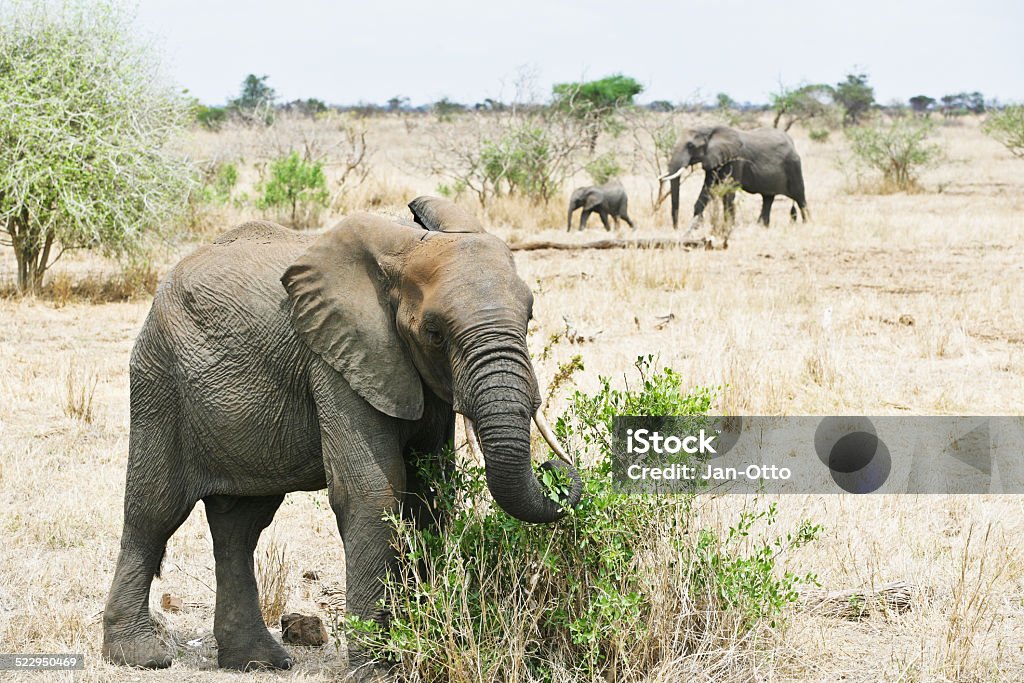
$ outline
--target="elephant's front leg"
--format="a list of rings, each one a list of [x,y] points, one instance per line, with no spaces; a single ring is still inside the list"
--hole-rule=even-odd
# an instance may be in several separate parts
[[[584,209],[581,213],[581,215],[579,227],[580,231],[585,230],[587,222],[590,216],[591,210]]]
[[[387,517],[400,513],[402,496],[405,489],[406,471],[399,438],[400,421],[378,412],[346,386],[339,388],[340,379],[330,379],[314,389],[321,429],[321,442],[331,505],[337,519],[346,557],[346,612],[365,620],[372,620],[387,628],[390,610],[381,604],[385,589],[384,580],[389,571],[394,574],[397,567],[397,557],[393,542],[394,529]],[[370,663],[365,654],[350,646],[348,659],[354,668]]]

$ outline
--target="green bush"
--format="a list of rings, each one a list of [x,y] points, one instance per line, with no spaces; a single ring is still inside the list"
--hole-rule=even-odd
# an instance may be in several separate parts
[[[612,485],[609,458],[611,419],[618,414],[704,415],[714,396],[708,389],[685,390],[680,376],[669,369],[656,370],[651,357],[637,359],[638,381],[620,390],[604,377],[596,394],[574,393],[569,409],[556,422],[556,431],[579,465],[585,491],[579,504],[558,524],[540,526],[519,522],[491,504],[482,468],[463,464],[443,484],[436,472],[422,472],[433,483],[447,520],[444,531],[416,529],[395,517],[401,568],[385,587],[391,618],[388,629],[351,617],[343,621],[349,644],[357,644],[377,659],[393,663],[399,681],[645,681],[652,671],[670,669],[680,656],[705,657],[714,669],[714,658],[735,658],[737,649],[764,647],[762,626],[780,618],[781,610],[796,598],[796,585],[814,578],[777,571],[780,555],[815,538],[820,528],[805,522],[792,534],[769,539],[764,531],[775,523],[775,506],[759,512],[745,511],[729,529],[698,528],[693,496],[647,496],[622,494]]]
[[[273,162],[269,169],[269,176],[260,187],[262,195],[257,202],[261,209],[276,209],[286,211],[288,217],[284,219],[292,228],[308,227],[319,217],[319,209],[328,206],[329,196],[326,179],[321,163],[305,161],[296,151]]]
[[[811,140],[815,142],[822,143],[827,142],[830,136],[830,131],[824,128],[818,129],[817,128],[809,130],[808,135]]]
[[[1024,158],[1024,106],[1020,105],[1006,107],[998,111],[992,111],[983,125],[984,132],[1003,144],[1015,157]]]
[[[219,131],[227,121],[228,117],[228,111],[226,107],[209,106],[197,103],[193,108],[193,115],[196,123],[203,128],[213,131]]]
[[[201,188],[199,194],[200,201],[211,204],[224,205],[231,201],[233,191],[237,184],[238,178],[238,170],[236,164],[225,162],[223,163],[212,163],[202,170],[201,179]]]
[[[485,141],[480,151],[480,162],[485,180],[500,193],[503,186],[508,195],[522,195],[537,201],[547,202],[560,188],[560,183],[555,175],[554,156],[548,133],[544,127],[527,122],[521,125],[510,126],[498,139]]]
[[[592,158],[584,167],[584,169],[592,179],[595,184],[602,185],[619,176],[624,171],[613,152],[609,152]]]
[[[936,161],[941,153],[941,148],[929,141],[935,125],[927,118],[901,116],[887,122],[880,122],[873,125],[847,128],[846,132],[855,161],[862,166],[882,173],[882,191],[905,191],[918,189],[917,175],[921,169]]]

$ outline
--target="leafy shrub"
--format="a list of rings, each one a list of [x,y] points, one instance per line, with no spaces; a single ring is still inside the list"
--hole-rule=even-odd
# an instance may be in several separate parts
[[[282,209],[288,212],[287,223],[292,227],[308,227],[319,217],[319,209],[327,206],[329,199],[326,177],[320,162],[306,162],[298,153],[293,151],[287,156],[270,163],[269,176],[260,188],[262,195],[258,201],[260,209]]]
[[[1001,110],[991,112],[983,126],[984,131],[1002,144],[1015,156],[1019,158],[1024,158],[1024,105],[1006,106]]]
[[[602,185],[622,174],[623,170],[617,159],[616,155],[612,151],[592,158],[583,168],[589,174],[595,184]]]
[[[882,191],[905,191],[918,189],[917,175],[922,168],[934,162],[941,155],[941,149],[935,144],[928,142],[935,126],[929,119],[903,116],[873,125],[847,128],[846,133],[855,159],[860,165],[881,173],[883,178]]]
[[[201,184],[199,199],[204,202],[220,205],[230,202],[232,193],[238,182],[238,169],[235,164],[227,162],[209,164],[202,171]]]
[[[485,178],[491,185],[499,190],[503,186],[509,195],[521,195],[546,203],[560,188],[560,183],[555,174],[554,157],[547,130],[543,126],[527,124],[510,127],[499,139],[486,141],[481,150],[480,160]]]
[[[193,115],[196,123],[200,126],[208,130],[217,131],[227,122],[228,116],[228,111],[226,107],[210,106],[197,103],[193,108]]]
[[[612,485],[609,459],[611,419],[617,414],[702,415],[710,408],[713,393],[706,389],[685,390],[680,376],[669,369],[656,370],[652,357],[641,357],[635,364],[640,377],[635,386],[617,389],[603,376],[597,393],[574,392],[569,409],[557,421],[555,430],[580,466],[585,488],[581,502],[557,525],[539,526],[520,522],[494,507],[487,496],[483,468],[462,465],[443,483],[435,472],[422,472],[433,483],[447,520],[444,531],[420,530],[394,517],[400,553],[399,575],[388,582],[386,590],[391,619],[388,629],[348,616],[344,625],[350,644],[358,644],[376,658],[394,663],[399,681],[644,681],[656,668],[666,669],[684,655],[736,658],[736,648],[757,646],[760,626],[780,617],[781,610],[796,598],[795,586],[814,577],[776,572],[780,555],[815,538],[820,528],[805,523],[794,533],[772,539],[758,537],[759,532],[775,523],[775,507],[759,512],[745,511],[729,529],[697,528],[693,496],[648,496],[620,494]],[[560,484],[545,476],[550,490]]]
[[[814,142],[823,143],[827,141],[830,136],[830,131],[827,129],[821,128],[823,129],[811,129],[808,133],[809,138]]]

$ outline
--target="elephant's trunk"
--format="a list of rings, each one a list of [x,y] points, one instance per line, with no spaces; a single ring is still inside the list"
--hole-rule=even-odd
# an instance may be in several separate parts
[[[570,203],[567,215],[567,232],[571,232],[572,225],[572,221],[573,213],[576,207],[573,203]]]
[[[513,361],[492,359],[468,371],[476,386],[470,390],[469,410],[484,457],[488,487],[495,501],[507,513],[521,520],[534,523],[546,523],[556,521],[564,515],[564,508],[574,506],[579,500],[583,487],[578,472],[562,460],[551,460],[541,467],[562,469],[572,481],[569,497],[560,504],[550,499],[533,470],[530,445],[530,428],[537,392],[528,358],[518,358]]]

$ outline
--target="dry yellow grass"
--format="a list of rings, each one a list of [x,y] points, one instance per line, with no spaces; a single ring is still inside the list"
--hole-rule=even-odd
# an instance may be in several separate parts
[[[530,342],[535,354],[570,321],[584,337],[598,333],[593,343],[556,343],[537,367],[544,384],[576,353],[583,354],[587,370],[576,377],[582,389],[594,390],[598,374],[620,377],[640,353],[656,353],[694,384],[722,386],[718,407],[746,414],[1024,414],[1024,165],[967,122],[939,129],[947,160],[922,175],[922,194],[857,195],[834,160],[843,154],[841,134],[820,145],[796,130],[814,222],[790,225],[787,202],[778,202],[771,229],[756,226],[759,198],[740,195],[736,228],[727,251],[520,252],[516,257],[521,274],[537,295]],[[214,581],[212,547],[201,504],[169,543],[163,577],[153,584],[154,611],[164,591],[184,598],[184,611],[164,616],[180,655],[170,671],[138,673],[100,661],[101,615],[117,552],[128,429],[128,355],[150,301],[90,304],[65,296],[55,300],[0,299],[0,531],[0,652],[85,652],[88,668],[72,680],[330,680],[344,664],[333,648],[298,654],[298,667],[287,673],[231,675],[217,671],[211,643]],[[918,586],[910,612],[848,621],[796,609],[752,675],[752,681],[1019,681],[1024,679],[1024,503],[1020,497],[889,496],[855,497],[789,496],[779,502],[782,528],[806,517],[825,526],[823,539],[785,559],[790,569],[817,572],[825,589],[866,588],[901,579]],[[341,543],[323,492],[290,494],[264,539],[275,538],[275,552],[286,552],[285,610],[319,614],[322,588],[345,583]],[[433,192],[438,181],[421,171],[431,120],[371,119],[371,144],[377,147],[371,176],[344,204],[395,213],[412,195]],[[565,238],[563,206],[538,207],[511,200],[488,209],[487,222],[508,241]],[[639,237],[668,233],[668,206],[651,215],[651,178],[626,175]],[[251,139],[236,130],[219,136],[202,133],[189,145],[251,158]],[[108,263],[75,254],[53,274],[76,282],[117,272]],[[745,498],[701,499],[700,516],[704,523],[731,522]],[[70,392],[93,378],[91,422],[65,414]],[[700,186],[697,175],[682,186],[684,217]],[[0,252],[0,280],[10,279],[13,257]],[[222,226],[248,215],[230,208]],[[626,154],[627,140],[604,141]],[[652,672],[652,680],[673,680],[671,672]],[[314,583],[301,578],[308,569],[320,574]],[[605,234],[593,227],[577,241]],[[164,267],[189,246],[165,257]]]

